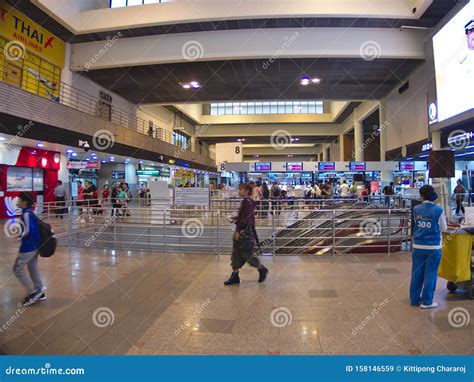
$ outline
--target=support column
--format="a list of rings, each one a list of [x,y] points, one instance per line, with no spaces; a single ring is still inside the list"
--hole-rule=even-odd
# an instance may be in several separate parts
[[[358,120],[357,116],[356,109],[353,114],[354,114],[354,142],[355,160],[358,161],[364,161],[363,132],[363,127],[362,122]]]
[[[436,132],[432,132],[432,139],[431,137],[433,148],[431,149],[436,150],[441,150],[441,132],[439,131],[434,131]]]
[[[329,161],[329,158],[327,156],[327,145],[325,145],[327,144],[323,145],[322,151],[323,157],[323,161]]]
[[[387,148],[386,140],[387,134],[387,130],[389,126],[389,124],[387,120],[385,104],[381,102],[379,104],[379,131],[380,153],[380,161],[384,162],[386,160],[385,155]]]
[[[342,135],[339,135],[339,161],[343,162],[344,160],[344,149],[345,151],[344,144],[344,134],[340,134]]]

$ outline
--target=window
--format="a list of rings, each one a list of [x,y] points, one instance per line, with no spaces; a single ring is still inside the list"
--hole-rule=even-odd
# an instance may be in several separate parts
[[[131,6],[149,4],[161,3],[163,1],[161,0],[110,0],[110,7],[113,8]]]
[[[188,144],[190,137],[187,135],[179,131],[175,131],[173,134],[173,143],[174,145],[182,148],[182,149],[186,149],[188,148]]]
[[[323,114],[323,101],[264,101],[262,102],[249,102],[217,103],[211,103],[210,108],[210,112],[212,116],[221,115],[251,115],[256,114],[260,115],[265,114]]]

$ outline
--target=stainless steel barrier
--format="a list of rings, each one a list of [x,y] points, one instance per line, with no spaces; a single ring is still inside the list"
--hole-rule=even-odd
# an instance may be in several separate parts
[[[151,206],[128,205],[112,206],[87,204],[80,206],[72,205],[62,214],[52,208],[46,208],[42,217],[51,223],[56,230],[61,244],[76,247],[89,247],[125,250],[158,251],[172,254],[191,253],[199,253],[230,254],[232,250],[232,236],[235,225],[229,222],[229,217],[237,214],[237,208],[201,208],[172,206],[163,209],[158,202],[151,200]],[[262,253],[275,256],[290,255],[342,255],[348,253],[392,253],[406,249],[410,234],[409,223],[410,213],[408,209],[386,209],[364,203],[335,200],[325,204],[280,205],[278,209],[264,211],[260,210],[256,213],[256,228]]]

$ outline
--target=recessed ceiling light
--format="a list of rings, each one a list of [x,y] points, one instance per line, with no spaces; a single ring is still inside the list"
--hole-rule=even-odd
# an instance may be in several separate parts
[[[300,81],[300,84],[304,86],[309,85],[309,84],[311,80],[308,76],[303,76]]]
[[[73,152],[71,155],[74,157],[75,157],[79,154]]]
[[[312,83],[320,83],[321,81],[321,79],[319,78],[314,78],[310,81],[312,81]]]
[[[44,144],[38,143],[36,146],[36,147],[41,148],[45,147],[44,146]]]
[[[106,161],[105,160],[101,160],[101,163],[106,163]]]
[[[141,164],[145,162],[143,161],[138,162]]]
[[[69,149],[65,151],[67,152],[66,153],[70,154],[74,152],[73,150]]]
[[[184,84],[181,86],[185,89],[190,89],[191,87],[191,85],[189,84]]]

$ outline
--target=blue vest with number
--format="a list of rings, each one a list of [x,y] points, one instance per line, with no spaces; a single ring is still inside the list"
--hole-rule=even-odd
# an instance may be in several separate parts
[[[430,202],[420,204],[414,207],[413,212],[414,223],[413,240],[413,248],[424,249],[441,249],[441,233],[439,224],[439,220],[443,212],[442,208]]]

